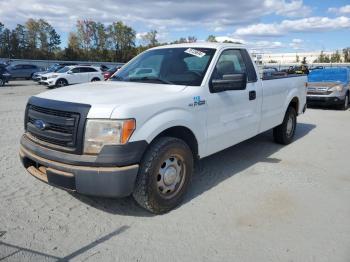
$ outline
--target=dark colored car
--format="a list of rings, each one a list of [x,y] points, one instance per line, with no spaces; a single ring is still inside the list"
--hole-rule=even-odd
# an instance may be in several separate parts
[[[105,72],[109,70],[110,68],[105,65],[100,65],[100,68],[102,72]]]
[[[35,65],[27,64],[16,64],[18,65],[13,65],[9,66],[6,68],[9,73],[10,73],[12,78],[20,78],[31,79],[34,73],[41,71],[43,71],[43,69]]]
[[[121,68],[121,66],[118,66],[114,67],[108,70],[103,73],[105,81],[106,80],[107,80],[116,72]]]
[[[11,76],[8,72],[5,67],[1,66],[0,67],[0,87],[5,85],[5,83],[8,83],[11,77]]]

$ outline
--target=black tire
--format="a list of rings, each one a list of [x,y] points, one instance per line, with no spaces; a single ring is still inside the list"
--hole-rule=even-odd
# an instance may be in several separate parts
[[[170,137],[161,137],[151,144],[149,148],[146,152],[141,162],[139,172],[136,181],[133,197],[140,206],[155,214],[161,214],[170,211],[181,203],[190,183],[193,171],[193,155],[188,145],[183,141],[179,139]],[[171,193],[167,183],[165,183],[174,180],[170,187],[175,187]],[[169,172],[177,169],[175,177]],[[174,157],[174,161],[170,159]],[[181,168],[176,168],[181,166]]]
[[[66,79],[58,79],[56,82],[55,86],[58,87],[63,87],[68,85],[68,83]]]
[[[340,109],[343,110],[347,110],[349,107],[349,93],[347,93],[345,97],[345,99],[343,105],[340,106]]]
[[[99,78],[94,78],[90,81],[92,82],[101,81]]]
[[[5,84],[5,80],[4,80],[0,78],[0,87],[4,86]]]
[[[295,133],[297,122],[297,115],[296,110],[292,107],[290,106],[287,110],[283,121],[282,124],[278,126],[273,129],[273,134],[275,142],[281,144],[285,145],[290,144],[293,140]]]

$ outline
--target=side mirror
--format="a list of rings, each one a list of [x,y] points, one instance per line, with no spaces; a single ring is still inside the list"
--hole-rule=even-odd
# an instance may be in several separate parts
[[[247,75],[245,73],[241,73],[237,74],[224,75],[222,79],[215,79],[211,80],[210,85],[210,90],[212,93],[216,93],[225,91],[230,90],[242,90],[246,89],[247,79]]]
[[[67,74],[75,74],[71,71],[68,71]]]

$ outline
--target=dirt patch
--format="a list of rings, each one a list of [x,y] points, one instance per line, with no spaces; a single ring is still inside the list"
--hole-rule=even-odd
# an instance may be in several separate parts
[[[237,225],[240,227],[256,227],[273,225],[276,222],[280,221],[282,222],[291,218],[295,212],[296,208],[296,203],[288,192],[284,191],[274,191],[266,194],[262,199],[257,201],[255,207],[251,213],[240,216],[237,220]]]

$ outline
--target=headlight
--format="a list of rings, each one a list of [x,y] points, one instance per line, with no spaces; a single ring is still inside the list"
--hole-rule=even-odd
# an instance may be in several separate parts
[[[122,120],[97,120],[91,119],[87,121],[85,132],[84,151],[85,154],[98,154],[101,150],[104,145],[114,145],[123,144],[127,143],[132,134],[136,127],[136,123],[134,119]]]
[[[344,88],[344,86],[342,85],[338,85],[333,87],[332,87],[327,90],[333,92],[339,91],[337,92],[342,92]]]
[[[57,75],[52,75],[47,77],[49,78],[47,79],[57,78],[59,76]]]

